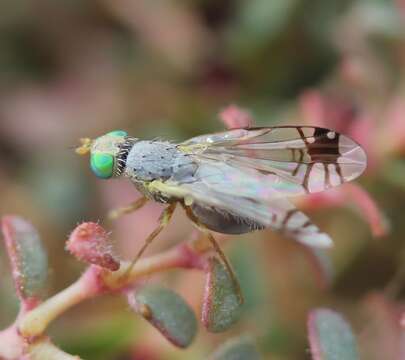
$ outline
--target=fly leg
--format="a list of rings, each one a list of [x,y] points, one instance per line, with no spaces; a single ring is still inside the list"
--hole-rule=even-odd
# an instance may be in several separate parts
[[[234,271],[224,252],[222,250],[220,246],[208,228],[201,223],[188,206],[183,205],[187,215],[198,228],[206,237],[215,251],[222,261],[230,277],[234,287],[235,291],[237,294],[239,299],[239,303],[242,304],[244,303],[244,300],[240,285],[240,284]]]
[[[223,262],[232,282],[239,299],[239,303],[242,304],[244,303],[244,300],[240,285],[240,284],[234,271],[224,252],[222,250],[218,243],[214,237],[209,231],[205,230],[204,232],[211,244],[213,248]]]
[[[145,197],[141,197],[133,202],[126,206],[120,207],[112,210],[108,213],[108,217],[110,220],[114,220],[126,214],[128,214],[137,210],[144,206],[147,202],[149,200]]]
[[[173,214],[176,207],[176,203],[171,203],[168,207],[164,209],[159,219],[159,224],[157,228],[146,238],[143,245],[125,272],[123,276],[124,278],[129,275],[136,263],[143,254],[147,248],[163,229],[167,226],[171,219]]]

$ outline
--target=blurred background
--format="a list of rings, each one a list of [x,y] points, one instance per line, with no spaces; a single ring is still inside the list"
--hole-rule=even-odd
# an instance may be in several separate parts
[[[125,204],[139,195],[128,181],[99,181],[90,173],[87,159],[76,156],[71,148],[84,136],[94,137],[115,129],[125,129],[134,137],[150,138],[161,137],[179,141],[198,134],[223,130],[217,114],[231,102],[249,110],[257,125],[306,124],[326,126],[349,134],[367,149],[370,164],[367,172],[359,181],[362,191],[366,191],[379,207],[377,212],[367,195],[356,202],[342,189],[332,194],[300,201],[301,205],[320,227],[333,236],[336,246],[318,262],[300,246],[269,231],[235,237],[224,246],[239,275],[247,299],[242,320],[227,333],[216,335],[207,333],[202,326],[194,344],[188,350],[177,350],[143,320],[131,314],[127,305],[120,296],[104,296],[76,306],[50,326],[50,335],[63,349],[87,359],[153,360],[162,359],[204,359],[220,344],[234,335],[248,333],[254,336],[264,359],[310,359],[305,331],[307,311],[324,305],[343,313],[350,320],[359,339],[364,359],[396,359],[401,338],[398,316],[405,303],[405,67],[405,1],[401,0],[110,0],[94,1],[62,0],[0,1],[0,214],[15,213],[28,218],[39,228],[50,257],[49,296],[66,287],[80,275],[85,267],[64,251],[64,241],[76,224],[84,220],[99,220],[112,231],[117,252],[127,258],[134,254],[147,234],[154,228],[161,206],[151,203],[137,213],[112,224],[104,220],[108,209]],[[174,271],[159,277],[158,281],[180,292],[199,314],[204,281],[204,274],[193,271]],[[4,327],[13,321],[18,309],[3,244],[0,248],[0,326]],[[173,222],[148,251],[152,253],[188,239],[193,228],[179,210]]]

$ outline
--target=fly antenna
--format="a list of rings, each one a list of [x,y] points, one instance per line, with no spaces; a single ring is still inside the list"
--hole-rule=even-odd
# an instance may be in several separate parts
[[[84,155],[90,152],[91,146],[93,142],[93,140],[89,138],[81,138],[80,141],[81,145],[75,148],[75,150],[76,154],[80,155]]]

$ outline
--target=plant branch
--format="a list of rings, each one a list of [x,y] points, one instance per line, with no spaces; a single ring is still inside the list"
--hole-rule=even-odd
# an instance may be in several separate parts
[[[139,260],[128,276],[123,276],[130,265],[130,261],[121,263],[120,270],[112,272],[94,265],[90,266],[82,276],[74,283],[64,290],[45,301],[35,309],[27,313],[19,319],[18,327],[21,334],[24,338],[31,339],[42,335],[45,330],[51,322],[71,307],[87,299],[97,296],[102,293],[110,291],[116,291],[123,290],[133,285],[141,277],[157,273],[176,268],[202,268],[202,261],[199,255],[209,249],[209,246],[205,246],[200,241],[192,242],[191,246],[187,244],[181,244],[159,254],[145,258]],[[193,245],[198,243],[198,248]]]
[[[77,356],[73,356],[63,351],[58,348],[47,339],[41,340],[29,346],[26,353],[29,353],[29,360],[81,360],[81,358]]]

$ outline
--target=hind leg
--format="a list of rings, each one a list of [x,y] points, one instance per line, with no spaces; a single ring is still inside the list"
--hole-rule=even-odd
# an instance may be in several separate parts
[[[236,275],[228,259],[209,229],[203,224],[199,220],[195,215],[191,208],[184,205],[183,206],[189,219],[193,222],[209,241],[212,247],[222,261],[230,277],[234,287],[235,291],[237,294],[239,299],[239,303],[242,304],[244,303],[244,300],[240,285]]]

